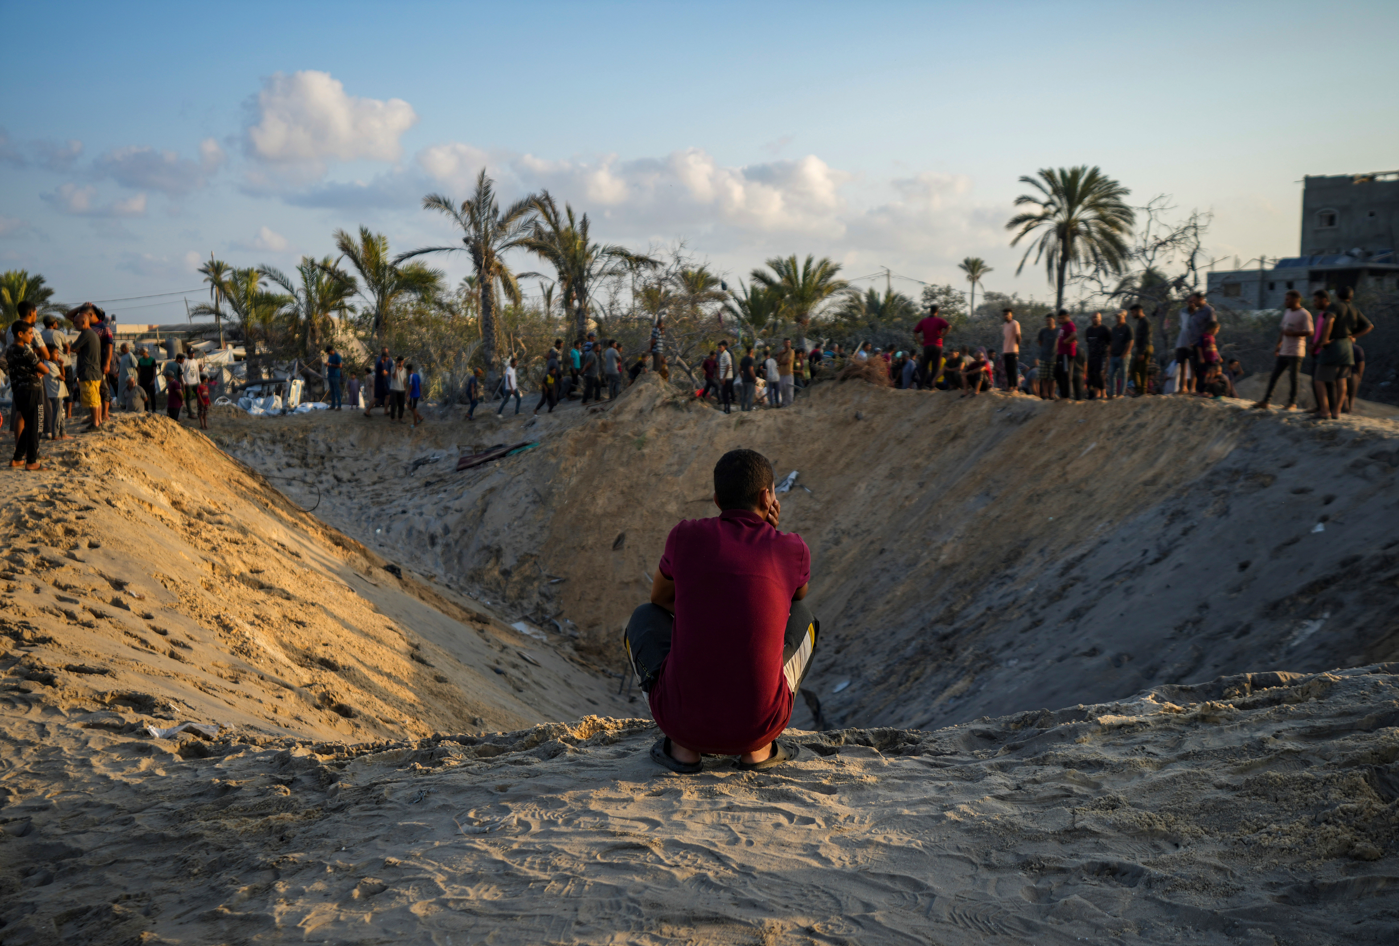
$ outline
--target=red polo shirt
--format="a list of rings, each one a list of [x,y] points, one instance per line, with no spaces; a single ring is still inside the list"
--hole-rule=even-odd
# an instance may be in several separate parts
[[[793,696],[782,673],[784,636],[794,592],[809,581],[810,551],[798,534],[780,532],[751,510],[726,510],[716,518],[680,521],[668,536],[659,570],[675,582],[676,594],[672,647],[648,696],[652,714],[661,730],[683,746],[705,753],[735,755],[753,751],[772,741],[785,729],[792,712]]]

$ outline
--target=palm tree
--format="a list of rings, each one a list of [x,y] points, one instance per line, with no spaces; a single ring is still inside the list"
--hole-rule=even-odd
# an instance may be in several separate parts
[[[780,293],[786,316],[797,322],[801,335],[797,345],[804,348],[806,344],[805,334],[808,326],[821,305],[832,297],[844,292],[849,284],[836,276],[841,267],[827,258],[817,261],[811,254],[799,265],[796,255],[785,258],[770,258],[766,263],[771,272],[755,269],[751,275],[754,281],[765,288]]]
[[[226,263],[214,258],[212,252],[209,261],[199,268],[198,272],[204,276],[204,281],[209,285],[211,302],[208,313],[214,316],[219,333],[219,346],[222,350],[225,343],[222,325],[222,315],[221,303],[227,299],[227,281],[232,268]]]
[[[259,361],[259,340],[270,345],[272,330],[285,309],[292,301],[289,297],[264,290],[262,283],[263,273],[256,268],[230,269],[223,282],[222,300],[228,307],[229,313],[238,320],[245,347],[246,380],[250,382],[261,380]],[[213,315],[213,306],[202,304],[191,309],[191,314]]]
[[[319,347],[320,339],[330,331],[330,320],[333,312],[344,312],[357,290],[356,279],[336,266],[329,256],[319,261],[304,255],[296,269],[300,284],[294,284],[288,276],[275,268],[264,265],[259,270],[270,281],[283,289],[290,301],[283,313],[292,321],[294,333],[298,340],[297,348],[303,360]]]
[[[709,271],[706,265],[695,269],[682,268],[673,276],[677,291],[677,302],[685,308],[687,314],[693,317],[700,316],[706,305],[724,301],[728,296],[721,288],[721,280]],[[721,331],[723,327],[723,307],[715,312]]]
[[[970,286],[969,315],[975,319],[975,290],[986,274],[994,270],[987,265],[983,259],[976,257],[967,257],[959,264],[959,268],[963,271]]]
[[[360,226],[357,238],[343,230],[337,230],[333,237],[336,247],[359,275],[361,282],[355,290],[367,302],[377,343],[382,344],[386,323],[396,304],[411,298],[431,299],[439,292],[443,274],[420,263],[399,265],[405,257],[401,256],[396,260],[390,257],[387,236],[372,233],[367,227]]]
[[[18,304],[24,301],[34,302],[40,315],[58,311],[62,308],[50,302],[54,290],[46,285],[44,277],[39,274],[30,275],[26,270],[10,270],[0,275],[0,302],[3,306],[4,319],[7,324],[18,318]]]
[[[557,284],[562,292],[562,304],[572,312],[575,334],[580,337],[586,332],[592,287],[598,281],[638,267],[655,267],[658,263],[649,257],[631,252],[620,245],[590,243],[588,215],[577,217],[571,205],[566,203],[562,215],[554,199],[546,190],[530,200],[531,206],[537,215],[529,235],[520,245],[554,265],[557,275]]]
[[[1015,199],[1015,206],[1032,206],[1034,210],[1019,213],[1006,224],[1008,230],[1019,230],[1010,243],[1013,247],[1024,237],[1038,230],[1043,231],[1032,247],[1027,249],[1016,272],[1021,272],[1033,248],[1036,263],[1044,259],[1049,277],[1056,288],[1056,312],[1062,309],[1066,282],[1070,269],[1089,265],[1120,274],[1128,249],[1126,241],[1132,230],[1136,214],[1122,199],[1131,192],[1114,180],[1103,175],[1098,167],[1079,166],[1067,169],[1041,169],[1036,177],[1022,176],[1019,181],[1036,189],[1034,193],[1021,195]]]
[[[462,231],[462,246],[426,247],[400,255],[399,261],[427,253],[465,251],[470,255],[479,296],[478,310],[482,337],[482,353],[488,375],[488,390],[493,382],[500,350],[500,328],[496,305],[496,289],[498,285],[510,300],[518,305],[521,299],[517,278],[501,257],[510,249],[523,248],[530,237],[535,210],[532,197],[523,198],[502,211],[497,201],[493,184],[483,167],[477,178],[475,192],[458,206],[453,199],[439,194],[429,195],[423,199],[423,208],[438,211],[449,217]]]
[[[875,287],[870,287],[863,296],[855,294],[849,295],[837,314],[844,321],[872,326],[881,325],[889,326],[910,321],[917,315],[918,309],[913,300],[907,296],[889,289],[881,296]]]
[[[765,288],[757,284],[745,285],[740,281],[738,290],[729,289],[723,311],[739,322],[744,334],[756,344],[758,331],[782,319],[784,314],[783,303],[780,293]]]

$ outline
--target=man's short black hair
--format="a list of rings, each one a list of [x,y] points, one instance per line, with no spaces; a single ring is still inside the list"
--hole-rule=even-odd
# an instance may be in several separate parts
[[[728,452],[719,459],[714,470],[715,498],[721,509],[752,509],[757,506],[762,492],[774,486],[774,474],[772,464],[765,456],[751,449],[737,449]]]
[[[24,319],[19,319],[14,322],[9,329],[17,341],[22,331],[34,329],[32,325]],[[718,473],[716,468],[716,482]]]
[[[929,316],[935,316],[939,312],[940,306],[935,304],[933,304],[928,307]]]
[[[1354,287],[1346,286],[1339,289],[1337,293],[1338,297],[1343,301],[1350,301],[1354,295]],[[21,315],[23,315],[23,311],[21,308]]]
[[[1144,311],[1144,307],[1139,302],[1130,306],[1129,311]]]
[[[1066,317],[1070,314],[1067,309],[1060,309],[1057,316],[1061,318]]]
[[[30,300],[22,300],[17,305],[17,313],[20,318],[24,319],[29,315],[37,310],[36,304]]]

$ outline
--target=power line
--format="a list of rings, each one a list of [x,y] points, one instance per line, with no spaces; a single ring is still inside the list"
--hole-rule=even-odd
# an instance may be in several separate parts
[[[111,303],[169,296],[185,295],[191,293],[207,291],[207,287],[198,287],[197,289],[162,293],[116,299],[96,300],[88,300],[97,303]]]

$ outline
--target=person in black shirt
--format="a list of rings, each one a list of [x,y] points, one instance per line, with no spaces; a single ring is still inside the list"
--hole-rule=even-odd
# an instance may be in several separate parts
[[[38,461],[38,448],[40,437],[39,405],[43,396],[42,379],[49,372],[33,349],[34,327],[29,321],[19,320],[12,327],[14,342],[5,351],[14,407],[22,422],[17,437],[11,468],[23,467],[34,472],[42,468]]]
[[[739,361],[740,411],[747,412],[753,409],[756,390],[756,365],[754,357],[754,347],[746,346],[744,350],[744,356]]]
[[[79,333],[77,340],[71,347],[78,360],[76,370],[79,392],[79,404],[91,412],[90,431],[101,427],[103,413],[102,388],[104,373],[102,358],[102,345],[98,335],[91,327],[95,317],[94,308],[89,302],[68,315]]]
[[[1087,345],[1087,381],[1090,399],[1100,399],[1106,396],[1106,374],[1105,370],[1108,350],[1112,337],[1111,330],[1102,323],[1102,314],[1096,311],[1092,316],[1090,325],[1084,333]]]
[[[1152,344],[1152,326],[1140,304],[1134,304],[1130,309],[1134,324],[1134,337],[1132,355],[1130,362],[1130,375],[1135,391],[1134,396],[1142,396],[1150,392],[1150,368],[1149,363],[1153,361],[1154,351]]]
[[[1112,327],[1109,351],[1109,367],[1107,381],[1107,394],[1108,400],[1126,393],[1127,367],[1134,342],[1133,330],[1127,323],[1127,312],[1119,311],[1116,315],[1116,324]]]

